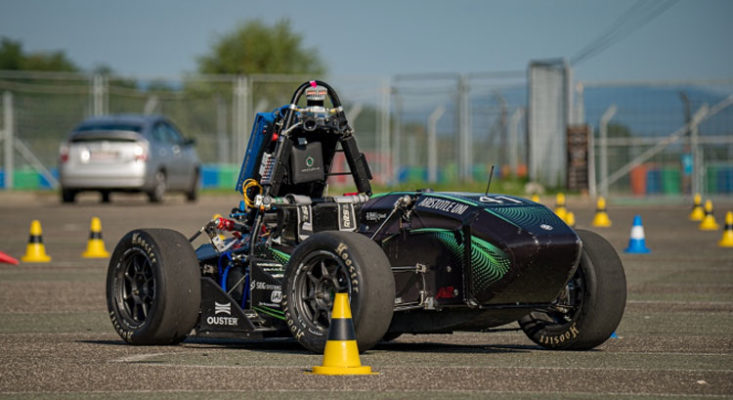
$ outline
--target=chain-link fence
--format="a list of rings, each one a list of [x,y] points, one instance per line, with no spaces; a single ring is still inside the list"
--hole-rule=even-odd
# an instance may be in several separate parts
[[[733,194],[733,85],[733,80],[704,82],[681,82],[585,83],[578,86],[586,121],[594,127],[595,153],[598,189],[601,193],[647,195],[685,195],[694,193],[721,194]]]
[[[527,166],[552,162],[560,172],[565,155],[540,144],[536,136],[562,143],[566,134],[555,117],[561,114],[567,123],[587,122],[593,129],[591,152],[595,159],[591,193],[641,194],[733,193],[733,109],[728,102],[733,91],[733,81],[650,83],[582,83],[559,104],[544,102],[546,107],[552,106],[554,119],[543,119],[542,105],[529,100],[541,86],[529,88],[527,71],[474,74],[418,74],[389,77],[338,76],[326,78],[339,93],[346,112],[378,183],[486,181],[491,165],[496,167],[496,176],[535,177]],[[171,78],[131,78],[95,75],[0,71],[0,91],[3,95],[0,125],[3,150],[0,154],[0,186],[17,188],[53,187],[59,145],[78,122],[93,115],[127,113],[162,114],[170,118],[186,136],[196,139],[198,154],[204,164],[203,172],[204,186],[231,187],[241,162],[255,113],[272,110],[289,102],[293,89],[311,77],[270,75],[234,76],[187,76]],[[570,89],[573,75],[567,73],[561,89]],[[342,171],[347,165],[338,158],[334,167]],[[346,183],[345,177],[336,177],[332,184]]]

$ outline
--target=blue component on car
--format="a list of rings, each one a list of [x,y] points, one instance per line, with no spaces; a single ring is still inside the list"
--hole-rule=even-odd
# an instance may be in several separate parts
[[[270,113],[257,113],[255,119],[248,143],[245,155],[239,175],[235,190],[241,193],[243,189],[243,182],[248,179],[253,178],[259,166],[257,162],[258,156],[264,140],[266,139],[266,135],[262,134],[264,129],[268,126],[273,124],[282,109],[278,109]]]

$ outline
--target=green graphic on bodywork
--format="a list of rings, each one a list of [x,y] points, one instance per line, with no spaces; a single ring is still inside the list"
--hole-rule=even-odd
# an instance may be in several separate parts
[[[291,255],[273,248],[269,248],[265,251],[267,251],[266,257],[267,257],[283,265],[287,264],[291,256]]]
[[[479,293],[504,277],[510,268],[511,262],[509,256],[503,251],[487,241],[475,236],[471,236],[471,256],[469,272],[472,284],[472,289],[473,293]],[[451,252],[453,256],[460,260],[464,260],[464,248],[463,244],[459,244],[457,233],[451,230],[430,228],[415,229],[412,233],[423,233],[432,235],[443,243]]]
[[[504,219],[518,226],[528,229],[536,227],[545,224],[554,228],[563,226],[563,224],[557,215],[546,207],[526,207],[522,206],[510,207],[499,207],[485,210]]]
[[[283,311],[264,306],[254,306],[253,308],[256,312],[264,314],[278,319],[285,320],[285,314]]]

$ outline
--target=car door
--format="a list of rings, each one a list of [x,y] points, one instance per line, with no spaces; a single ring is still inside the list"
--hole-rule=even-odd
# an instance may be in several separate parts
[[[185,156],[185,148],[184,139],[180,133],[169,123],[162,123],[166,131],[166,136],[170,151],[170,165],[169,169],[170,181],[170,186],[180,190],[188,187],[190,180],[190,167]]]
[[[171,171],[174,170],[174,159],[175,159],[172,146],[169,137],[167,128],[165,123],[161,121],[155,123],[152,129],[152,135],[154,147],[151,151],[152,161],[150,166],[156,170],[165,170],[166,174],[166,183],[168,187],[175,186],[176,184],[176,180],[175,173]]]

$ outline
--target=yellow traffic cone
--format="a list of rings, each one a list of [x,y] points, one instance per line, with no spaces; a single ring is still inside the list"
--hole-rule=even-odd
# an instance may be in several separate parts
[[[597,202],[597,206],[596,213],[592,222],[593,227],[611,227],[612,223],[606,211],[606,202],[603,197],[599,197]]]
[[[689,220],[694,221],[702,221],[705,215],[703,208],[701,204],[701,195],[697,192],[694,197],[694,202],[692,210],[689,216]]]
[[[90,233],[86,250],[82,255],[83,258],[105,258],[109,257],[109,253],[106,251],[102,236],[101,220],[97,217],[93,217],[90,226]]]
[[[40,222],[37,220],[32,220],[30,227],[30,234],[25,255],[20,260],[24,262],[39,263],[51,262],[51,257],[47,255],[45,249],[42,238],[42,230]]]
[[[700,230],[709,231],[720,229],[719,228],[718,224],[717,224],[713,215],[713,206],[711,200],[706,200],[704,209],[705,215],[700,224],[699,227]]]
[[[561,220],[565,221],[567,217],[567,210],[565,206],[566,201],[565,196],[563,193],[558,193],[556,196],[556,207],[554,211],[558,216]]]
[[[566,215],[566,224],[571,227],[575,227],[575,222],[576,224],[574,212],[568,211]]]
[[[540,203],[540,198],[537,194],[533,194],[531,197],[531,201],[532,201],[536,203]]]
[[[367,375],[372,374],[371,367],[367,366],[362,366],[359,357],[358,347],[349,304],[348,293],[336,293],[334,301],[328,335],[328,339],[325,348],[322,366],[314,366],[312,370],[312,374],[325,375]]]
[[[723,231],[723,235],[721,239],[717,244],[721,247],[726,247],[733,248],[733,212],[729,211],[726,214],[724,230]]]

